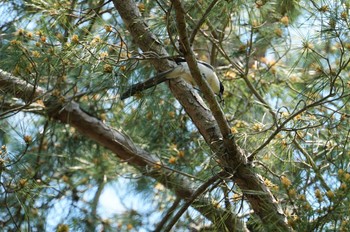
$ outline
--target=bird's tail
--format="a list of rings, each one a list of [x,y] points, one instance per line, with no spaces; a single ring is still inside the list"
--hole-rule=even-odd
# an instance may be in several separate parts
[[[168,74],[174,70],[172,69],[169,70],[164,72],[162,72],[151,78],[143,82],[137,83],[133,85],[119,97],[123,100],[136,94],[137,93],[150,88],[159,84],[167,80],[167,74]]]

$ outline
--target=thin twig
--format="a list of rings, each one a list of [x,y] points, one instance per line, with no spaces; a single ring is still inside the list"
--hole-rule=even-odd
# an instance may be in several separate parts
[[[161,232],[161,231],[168,220],[174,212],[178,206],[181,201],[181,198],[177,197],[172,205],[167,211],[164,217],[163,218],[158,224],[155,230],[153,231],[156,232]]]
[[[166,232],[170,231],[175,224],[183,214],[191,205],[197,197],[204,193],[210,185],[215,184],[213,183],[217,182],[216,185],[220,183],[223,180],[219,178],[225,173],[223,172],[222,172],[215,175],[209,179],[199,187],[198,188],[193,194],[186,202],[176,214],[172,219],[164,230],[164,232]]]
[[[293,143],[296,147],[305,157],[308,162],[311,166],[315,173],[317,178],[320,180],[322,186],[328,191],[332,190],[331,189],[326,182],[322,176],[317,165],[308,152],[294,139],[293,138]]]
[[[301,109],[295,112],[288,118],[280,124],[272,134],[267,138],[263,144],[259,146],[256,150],[252,152],[250,156],[248,158],[249,161],[252,161],[259,151],[260,151],[271,142],[272,139],[283,129],[285,125],[295,117],[298,115],[311,108],[325,103],[328,98],[332,96],[332,94],[330,94],[315,102],[305,106]]]
[[[206,19],[211,11],[214,7],[218,1],[219,0],[215,0],[211,2],[211,3],[207,8],[205,12],[201,18],[193,29],[193,30],[189,39],[190,44],[192,45],[196,35],[202,25],[206,20]]]

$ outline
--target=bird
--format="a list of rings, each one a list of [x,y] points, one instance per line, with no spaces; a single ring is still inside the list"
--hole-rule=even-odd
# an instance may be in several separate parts
[[[180,77],[195,88],[197,86],[195,81],[192,76],[188,65],[185,59],[180,57],[172,59],[178,64],[173,68],[166,71],[162,72],[147,80],[146,81],[137,83],[133,85],[126,91],[120,95],[120,99],[123,100],[136,94],[137,93],[150,88],[168,80]],[[203,61],[197,61],[198,67],[201,74],[206,80],[212,90],[219,98],[221,103],[223,102],[223,98],[224,87],[222,83],[219,79],[215,72],[213,67],[209,64]]]

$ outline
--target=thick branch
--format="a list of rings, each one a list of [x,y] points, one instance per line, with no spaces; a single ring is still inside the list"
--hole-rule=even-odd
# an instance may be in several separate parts
[[[13,90],[12,94],[26,98],[28,92],[35,96],[45,96],[50,99],[45,101],[45,109],[52,118],[64,123],[66,123],[75,128],[83,135],[91,139],[109,149],[118,157],[133,166],[139,169],[146,175],[154,178],[168,188],[174,191],[177,196],[185,200],[190,199],[195,191],[191,184],[193,180],[177,174],[164,166],[159,167],[158,160],[149,153],[134,144],[131,139],[121,132],[106,125],[99,120],[89,115],[82,111],[77,103],[73,101],[62,103],[62,100],[58,100],[54,97],[50,96],[42,89],[31,85],[23,81],[0,69],[0,91],[7,91],[11,88]],[[199,197],[192,206],[208,219],[214,222],[222,220],[228,215],[232,216],[229,212],[215,207],[207,197]]]
[[[34,86],[29,83],[17,78],[15,80],[11,74],[4,71],[0,69],[0,88],[4,93],[8,93],[15,97],[19,98],[26,102],[32,102],[34,98],[35,99],[44,94],[44,90],[42,88]]]
[[[234,175],[234,180],[239,186],[245,194],[255,212],[260,216],[264,224],[279,231],[288,231],[289,227],[286,222],[286,219],[281,210],[274,197],[264,183],[261,177],[255,173],[253,169],[244,162],[244,152],[237,148],[230,138],[226,139],[227,143],[223,144],[223,136],[216,120],[210,110],[207,109],[197,100],[196,95],[188,89],[182,80],[174,80],[170,82],[170,88],[173,94],[182,105],[208,144],[220,160],[224,168]],[[159,52],[160,58],[168,56],[153,34],[149,32],[148,28],[138,10],[134,1],[130,0],[112,0],[124,22],[139,47],[145,52],[150,51]],[[164,60],[153,60],[152,62],[156,69],[162,71],[169,68],[168,66],[163,66]],[[229,133],[224,128],[223,133],[229,137]],[[223,149],[231,146],[235,147],[231,150]],[[190,67],[196,66],[195,62],[192,63]],[[181,5],[178,0],[178,5]],[[223,128],[226,126],[222,124]]]
[[[217,145],[217,141],[223,140],[218,127],[214,126],[216,124],[213,116],[210,111],[202,104],[197,93],[191,88],[182,79],[170,80],[170,89],[176,98],[184,108],[208,144],[212,144],[212,148]],[[167,57],[169,56],[164,47],[160,44],[158,40],[149,30],[149,28],[143,20],[141,15],[134,1],[130,0],[114,0],[113,2],[135,42],[144,52],[151,52],[160,57]],[[171,69],[173,64],[167,60],[161,59],[150,60],[157,71],[165,71]]]
[[[207,83],[201,77],[192,51],[187,36],[187,31],[185,19],[185,11],[184,11],[180,0],[172,0],[176,14],[177,25],[180,37],[180,41],[184,48],[184,54],[191,70],[192,75],[200,88],[203,92],[208,102],[222,134],[223,136],[224,154],[217,154],[218,157],[222,163],[223,168],[232,174],[234,180],[246,195],[252,207],[257,215],[259,215],[267,229],[276,229],[286,231],[290,230],[289,229],[282,211],[276,201],[273,195],[265,185],[261,177],[254,172],[245,161],[244,152],[238,149],[232,137],[229,126],[224,117],[222,112],[217,103]]]
[[[205,99],[209,104],[209,106],[215,118],[218,123],[220,130],[224,138],[230,136],[231,132],[230,128],[224,116],[223,112],[215,98],[214,94],[208,84],[201,75],[197,65],[196,59],[191,47],[190,43],[188,39],[185,18],[185,14],[184,10],[181,5],[180,1],[173,1],[175,12],[176,10],[176,16],[177,26],[181,43],[184,51],[184,56],[190,68],[191,74],[196,83],[202,92]]]

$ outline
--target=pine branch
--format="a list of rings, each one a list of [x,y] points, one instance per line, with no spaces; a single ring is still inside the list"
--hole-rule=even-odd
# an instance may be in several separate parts
[[[18,78],[14,78],[11,74],[0,69],[0,88],[6,93],[12,94],[13,96],[21,99],[26,102],[32,102],[37,98],[44,95],[45,90],[37,86],[35,86]]]
[[[197,92],[190,87],[188,85],[185,81],[179,78],[169,80],[169,86],[172,93],[184,108],[204,138],[207,143],[218,150],[217,141],[221,141],[222,137],[218,127],[212,126],[215,124],[215,120],[211,113],[206,106],[204,106]],[[121,16],[126,26],[133,38],[133,41],[145,52],[151,52],[155,54],[159,57],[169,57],[169,55],[155,36],[149,31],[149,27],[147,25],[142,19],[142,17],[134,1],[130,0],[126,1],[118,0],[114,0],[113,3]],[[173,68],[175,64],[166,59],[155,59],[150,59],[150,61],[157,71],[161,72],[169,70]]]
[[[155,230],[153,231],[156,232],[161,232],[167,222],[171,216],[177,208],[179,205],[181,201],[181,199],[180,198],[176,198],[174,202],[163,217],[161,221],[158,224]]]
[[[255,173],[251,166],[245,163],[245,158],[244,151],[240,149],[228,138],[230,134],[227,130],[225,123],[221,121],[221,130],[211,111],[202,105],[187,87],[182,80],[170,80],[170,88],[173,94],[182,105],[212,150],[220,160],[221,164],[227,172],[233,175],[233,179],[243,191],[255,212],[268,227],[281,231],[289,231],[290,227],[287,225],[286,218],[276,200],[259,175]],[[135,2],[131,0],[113,0],[114,4],[136,44],[145,52],[150,51],[155,52],[161,57],[166,57],[167,55],[164,49],[153,34],[149,30],[136,6]],[[170,68],[164,61],[155,59],[151,62],[157,70],[163,71]],[[195,73],[196,64],[194,58],[190,55],[186,59],[193,72]],[[183,12],[180,1],[173,1],[174,7],[179,12]],[[223,137],[221,132],[226,136],[225,147]],[[219,111],[213,114],[220,115]],[[226,150],[227,147],[234,148]],[[204,84],[199,88],[203,89]],[[182,26],[177,28],[186,28]]]
[[[216,187],[222,182],[222,178],[226,178],[228,173],[222,172],[214,175],[205,182],[194,191],[190,198],[186,199],[185,204],[181,207],[168,224],[166,228],[163,230],[167,232],[172,230],[172,228],[180,218],[186,211],[199,197],[199,196],[203,194],[207,191],[210,186]],[[236,218],[232,218],[232,214],[228,213],[231,211],[226,211],[228,214],[221,218],[221,221],[216,221],[214,228],[219,231],[239,231],[243,232],[248,231],[245,226],[241,221]]]
[[[12,94],[18,97],[19,96],[26,98],[28,92],[35,96],[45,96],[45,109],[49,116],[58,121],[69,125],[77,129],[81,134],[105,147],[114,153],[120,159],[137,168],[146,175],[155,179],[171,190],[182,199],[189,199],[194,193],[193,186],[193,178],[189,178],[174,170],[159,163],[159,161],[146,151],[135,145],[129,137],[120,131],[106,125],[101,121],[84,112],[76,102],[67,100],[63,101],[51,96],[39,87],[35,87],[8,73],[0,70],[0,91],[6,91],[10,88],[14,90]],[[214,222],[223,219],[228,212],[213,205],[207,197],[199,197],[192,206],[208,219]],[[230,212],[230,217],[235,217]]]
[[[201,77],[192,51],[187,36],[185,17],[185,13],[180,0],[172,0],[176,15],[177,25],[181,42],[184,47],[184,54],[191,70],[192,75],[200,88],[204,93],[219,127],[223,136],[224,154],[219,154],[218,157],[222,162],[223,168],[233,175],[233,179],[246,195],[253,209],[261,219],[266,226],[266,228],[279,230],[280,231],[289,231],[290,227],[286,224],[286,219],[280,207],[276,202],[274,197],[262,180],[262,178],[253,171],[246,162],[244,153],[239,150],[232,137],[229,126],[211,91],[208,85]]]
[[[190,44],[192,45],[197,34],[200,28],[207,19],[208,16],[215,6],[218,1],[219,0],[213,0],[207,8],[205,12],[201,18],[195,26],[193,30],[189,39]]]

